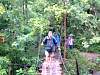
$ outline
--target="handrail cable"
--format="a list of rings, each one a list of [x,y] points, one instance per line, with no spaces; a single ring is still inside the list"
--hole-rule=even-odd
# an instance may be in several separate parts
[[[61,61],[65,69],[65,72],[67,72],[67,69],[64,63],[64,61],[61,54],[61,50],[59,50],[59,54],[60,54]]]

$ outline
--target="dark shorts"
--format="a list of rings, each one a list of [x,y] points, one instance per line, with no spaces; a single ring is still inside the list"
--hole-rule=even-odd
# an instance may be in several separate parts
[[[73,45],[68,45],[69,50],[70,49],[73,49]]]
[[[52,50],[47,49],[46,51],[50,54],[54,51]]]
[[[55,52],[55,47],[50,48],[50,49],[45,47],[45,50],[49,53]]]

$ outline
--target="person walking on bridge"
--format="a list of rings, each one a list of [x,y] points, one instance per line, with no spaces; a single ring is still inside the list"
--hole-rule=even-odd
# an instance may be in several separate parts
[[[45,37],[42,43],[42,45],[44,45],[45,50],[46,62],[47,62],[51,61],[52,57],[53,53],[54,55],[55,50],[57,47],[57,41],[53,35],[51,30],[50,32],[49,30],[48,34],[49,35]]]
[[[74,41],[73,34],[70,34],[67,39],[66,42],[66,44],[67,48],[72,49],[73,49]]]
[[[57,41],[57,47],[60,48],[61,38],[59,33],[55,32],[54,31],[54,35],[53,35]]]

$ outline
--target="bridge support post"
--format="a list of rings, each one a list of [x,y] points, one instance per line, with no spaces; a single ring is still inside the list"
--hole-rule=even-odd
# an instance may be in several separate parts
[[[64,15],[64,59],[66,59],[66,52],[67,54],[66,47],[66,23],[67,25],[66,20],[67,22],[66,17],[66,12]]]

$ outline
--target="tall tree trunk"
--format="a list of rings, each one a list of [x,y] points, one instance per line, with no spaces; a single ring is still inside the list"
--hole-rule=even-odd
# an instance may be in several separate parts
[[[28,11],[27,2],[28,4],[27,0],[25,0],[25,24],[27,25],[28,20],[28,16],[27,9]]]
[[[66,23],[67,25],[66,20],[67,22],[66,17],[67,19],[66,15],[67,16],[65,12],[64,17],[64,59],[66,59]]]
[[[67,13],[64,13],[64,58],[65,60],[67,55],[66,46],[66,34],[67,30],[66,32],[67,27],[66,29],[67,25]],[[69,1],[70,0],[63,0],[64,6],[66,6]]]

